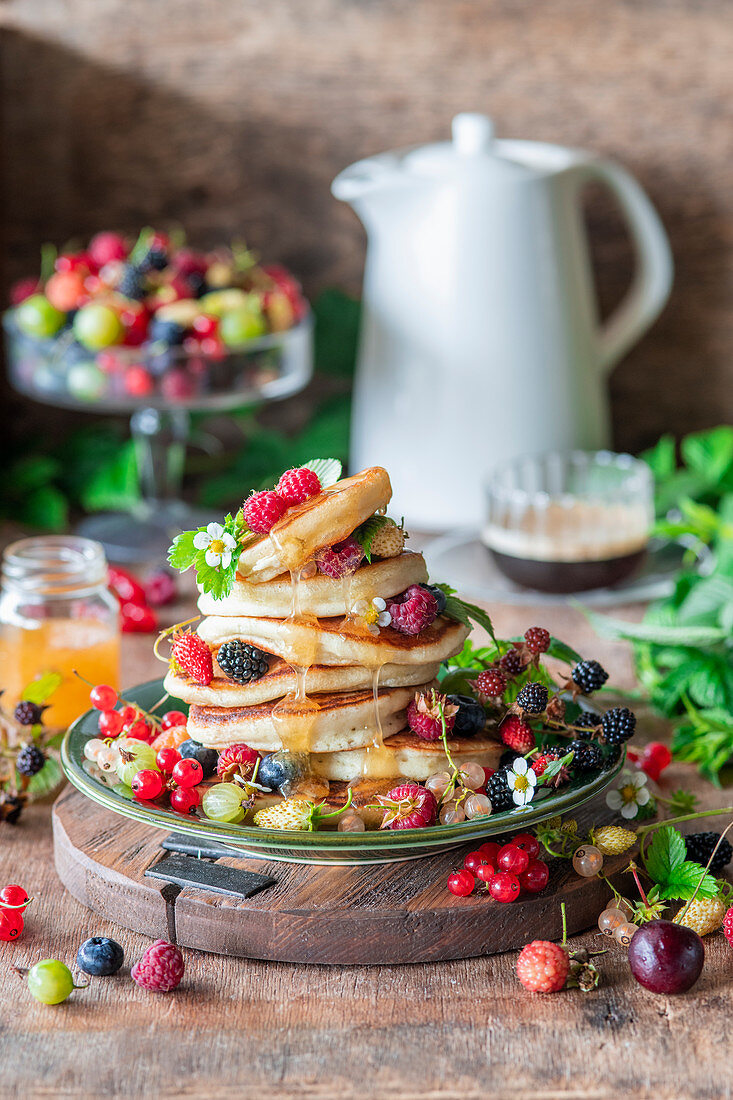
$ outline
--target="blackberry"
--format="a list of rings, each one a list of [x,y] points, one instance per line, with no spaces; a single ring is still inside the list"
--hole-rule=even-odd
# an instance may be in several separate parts
[[[452,732],[452,737],[467,737],[475,735],[484,729],[486,722],[486,714],[482,705],[470,696],[457,694],[447,696],[448,703],[459,707],[456,714]]]
[[[226,676],[239,683],[247,683],[256,681],[268,672],[269,664],[269,659],[267,654],[255,646],[247,644],[238,639],[222,644],[217,655],[217,662]]]
[[[551,634],[544,628],[535,626],[530,628],[525,632],[524,637],[527,647],[532,654],[537,655],[547,652],[551,643]]]
[[[636,725],[636,715],[626,707],[615,707],[604,713],[601,720],[603,735],[603,739],[610,744],[621,744],[627,741],[633,736]]]
[[[46,761],[46,757],[43,751],[35,745],[30,744],[23,747],[17,755],[15,765],[18,772],[22,775],[29,778],[40,772]]]
[[[436,600],[438,609],[437,612],[438,615],[442,614],[445,610],[447,603],[447,598],[445,593],[439,587],[425,584],[421,586],[431,593]]]
[[[14,714],[15,720],[20,724],[24,726],[30,726],[41,723],[43,718],[43,713],[46,707],[29,701],[22,701],[17,704]]]
[[[501,755],[499,761],[499,767],[502,768],[511,767],[515,760],[519,758],[522,754],[512,749],[506,749]]]
[[[512,795],[507,782],[506,768],[498,770],[490,777],[487,789],[489,798],[491,802],[493,813],[501,812],[512,808],[514,804]]]
[[[0,822],[4,821],[12,825],[17,824],[24,805],[25,796],[14,795],[0,790]]]
[[[715,832],[701,832],[684,837],[686,848],[686,858],[706,867],[714,849],[720,838],[720,834]],[[712,874],[717,874],[733,859],[733,848],[726,838],[719,846],[711,863],[709,869]]]
[[[547,706],[549,699],[549,695],[547,687],[543,684],[534,682],[529,682],[521,689],[516,698],[516,704],[521,708],[530,714],[536,715],[544,712]]]
[[[589,694],[603,686],[608,678],[608,674],[596,660],[584,660],[575,665],[571,673],[572,680],[585,694]]]
[[[573,721],[572,725],[580,730],[576,735],[578,739],[588,740],[592,737],[593,733],[601,724],[601,720],[599,715],[588,711],[581,711],[577,718]]]
[[[125,267],[121,277],[117,286],[117,292],[129,299],[136,300],[140,300],[145,296],[145,292],[140,271],[132,264],[125,265]]]
[[[573,759],[570,763],[570,768],[578,773],[583,774],[599,770],[603,764],[603,751],[598,743],[581,740],[576,740],[569,744],[566,751],[574,753]]]
[[[502,670],[509,676],[515,676],[520,674],[526,666],[518,650],[513,648],[500,658],[499,664]]]

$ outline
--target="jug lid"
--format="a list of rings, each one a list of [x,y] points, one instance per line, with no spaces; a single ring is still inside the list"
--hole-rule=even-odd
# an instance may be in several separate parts
[[[507,156],[503,143],[496,141],[493,122],[488,116],[477,112],[466,112],[455,115],[452,121],[452,141],[433,143],[407,151],[402,158],[403,168],[418,175],[437,177],[449,176],[462,171],[468,166],[483,164],[495,171],[501,171],[510,176],[523,177],[534,174],[528,166]]]

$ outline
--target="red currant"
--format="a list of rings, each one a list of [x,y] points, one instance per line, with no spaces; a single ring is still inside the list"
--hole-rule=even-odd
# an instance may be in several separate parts
[[[483,882],[488,885],[494,877],[496,873],[494,866],[485,862],[476,868],[476,876]]]
[[[0,914],[0,941],[11,941],[20,937],[24,927],[24,921],[23,917],[19,911],[3,910]]]
[[[522,874],[526,870],[529,863],[529,856],[526,851],[518,847],[513,843],[509,843],[500,849],[497,859],[497,867],[502,871],[510,872],[516,875]]]
[[[123,725],[128,726],[138,717],[139,712],[136,707],[130,704],[126,704],[120,712],[123,721]]]
[[[15,884],[9,884],[0,891],[0,908],[7,906],[12,908],[14,907],[25,906],[29,903],[30,899],[25,889]]]
[[[124,725],[122,714],[115,710],[106,710],[101,712],[98,721],[98,727],[101,734],[105,737],[113,738],[118,736]]]
[[[153,731],[152,727],[142,718],[138,718],[126,728],[126,736],[130,738],[148,742],[152,739]]]
[[[163,779],[160,772],[150,769],[143,769],[134,776],[131,786],[136,798],[147,801],[157,798],[161,793],[163,789]]]
[[[507,872],[499,872],[493,876],[488,886],[489,892],[494,899],[503,903],[509,903],[514,901],[519,897],[520,891],[520,884],[519,880],[515,874]]]
[[[93,687],[90,693],[90,700],[94,708],[103,711],[108,711],[113,710],[118,701],[118,696],[116,691],[111,687],[107,685],[98,685]]]
[[[203,338],[215,336],[218,328],[218,318],[205,314],[201,314],[194,318],[192,325],[194,331],[198,336]]]
[[[447,884],[450,892],[457,896],[462,897],[468,896],[472,893],[475,883],[474,875],[469,871],[464,869],[453,873],[448,878]]]
[[[167,773],[171,773],[176,764],[182,759],[177,749],[170,747],[164,747],[159,750],[156,757],[156,762],[161,771]]]
[[[192,788],[202,781],[203,777],[203,769],[199,761],[191,758],[186,758],[179,761],[174,767],[172,771],[172,777],[179,787],[188,788]]]
[[[485,856],[479,851],[474,851],[467,854],[464,860],[464,868],[466,869],[475,875],[480,866],[488,862]]]
[[[171,792],[170,801],[171,806],[174,811],[183,814],[192,814],[201,802],[201,795],[196,789],[179,787]]]
[[[493,775],[495,773],[495,769],[487,767],[484,767],[485,782],[484,786],[487,787],[490,779]]]
[[[645,746],[642,754],[639,767],[653,780],[657,782],[660,777],[662,771],[668,767],[671,762],[672,758],[671,752],[667,746],[660,742],[652,742]]]
[[[487,862],[495,864],[501,847],[498,843],[492,842],[486,842],[479,847],[478,854]]]
[[[522,833],[512,838],[511,844],[524,850],[530,859],[536,859],[540,851],[540,844],[536,837],[532,834],[526,833]]]
[[[541,891],[546,887],[549,880],[549,869],[546,863],[537,859],[531,859],[527,868],[519,877],[521,886],[531,893],[537,893]]]
[[[187,720],[186,716],[183,712],[176,710],[166,712],[162,717],[161,724],[162,729],[166,730],[172,727],[180,725],[186,725]]]

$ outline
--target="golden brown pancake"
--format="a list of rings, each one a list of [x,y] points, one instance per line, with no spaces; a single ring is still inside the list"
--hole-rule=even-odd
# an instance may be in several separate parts
[[[435,772],[445,770],[448,762],[441,741],[427,741],[407,730],[388,736],[385,729],[385,739],[376,771],[383,777],[402,777],[423,781]],[[359,748],[348,751],[338,751],[327,753],[315,753],[311,758],[311,766],[314,773],[330,780],[349,781],[362,774],[369,759],[366,748]],[[496,768],[500,757],[505,747],[494,740],[483,737],[449,739],[450,752],[457,765],[471,760],[485,767]]]

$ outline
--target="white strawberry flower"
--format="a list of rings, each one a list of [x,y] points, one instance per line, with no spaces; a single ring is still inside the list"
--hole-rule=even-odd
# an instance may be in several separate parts
[[[636,817],[640,808],[649,802],[651,795],[646,785],[648,777],[642,772],[635,773],[623,771],[617,786],[608,791],[606,797],[606,802],[609,808],[620,813],[623,818],[631,819]]]
[[[237,545],[236,539],[219,523],[211,522],[204,531],[198,531],[194,537],[193,544],[197,550],[206,549],[205,562],[209,567],[216,568],[220,566],[224,569],[228,568],[232,559],[232,553]]]
[[[526,805],[533,799],[537,782],[537,777],[534,771],[529,767],[526,758],[520,757],[515,760],[507,774],[507,783],[512,793],[513,800],[516,805],[521,807]]]
[[[371,634],[379,636],[380,628],[390,625],[392,618],[391,614],[386,610],[386,601],[380,597],[376,597],[370,600],[360,600],[352,607],[352,614],[361,620]]]

